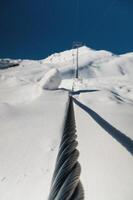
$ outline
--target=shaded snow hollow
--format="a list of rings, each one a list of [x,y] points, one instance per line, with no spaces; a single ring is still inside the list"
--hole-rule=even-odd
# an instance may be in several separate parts
[[[61,136],[68,102],[68,92],[74,84],[73,96],[75,100],[74,104],[76,121],[80,155],[79,161],[82,167],[81,180],[83,184],[85,192],[85,199],[98,200],[132,200],[133,196],[133,161],[131,153],[131,147],[133,135],[133,53],[129,53],[119,56],[103,50],[97,51],[84,46],[79,49],[79,80],[74,80],[76,61],[76,49],[54,54],[43,60],[36,61],[32,60],[22,60],[0,59],[0,159],[1,163],[0,168],[0,200],[47,200],[48,196]]]

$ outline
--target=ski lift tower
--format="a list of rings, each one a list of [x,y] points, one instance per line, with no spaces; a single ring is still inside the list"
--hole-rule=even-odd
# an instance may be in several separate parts
[[[81,42],[73,42],[73,44],[72,48],[77,50],[77,51],[76,55],[77,53],[76,58],[76,65],[75,74],[75,78],[78,79],[79,77],[79,47],[82,47],[83,45],[83,43]]]

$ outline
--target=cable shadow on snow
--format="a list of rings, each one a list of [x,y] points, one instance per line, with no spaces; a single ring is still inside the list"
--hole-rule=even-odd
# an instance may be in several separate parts
[[[80,102],[74,98],[73,99],[74,101],[76,105],[77,105],[90,115],[103,129],[107,132],[115,139],[133,155],[133,140],[120,131],[116,128],[114,127],[108,122],[104,119],[98,114],[94,111]]]
[[[86,93],[95,92],[100,91],[96,89],[86,90],[87,89],[83,90],[71,91],[71,90],[64,88],[58,88],[61,90],[67,91],[73,95],[79,95],[81,93]]]
[[[100,90],[94,89],[91,90],[80,90],[74,91],[73,90],[72,95],[79,95],[81,93],[87,93],[90,92],[88,93],[92,92],[96,92]]]

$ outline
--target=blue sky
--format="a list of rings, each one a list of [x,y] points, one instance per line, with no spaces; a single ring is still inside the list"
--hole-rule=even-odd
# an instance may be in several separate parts
[[[111,51],[118,54],[133,51],[133,0],[11,0],[0,0],[0,57],[3,58],[9,57],[10,58],[22,58],[37,59],[44,58],[53,53],[62,51],[71,48],[73,41],[82,41],[88,46],[95,49],[103,49]]]

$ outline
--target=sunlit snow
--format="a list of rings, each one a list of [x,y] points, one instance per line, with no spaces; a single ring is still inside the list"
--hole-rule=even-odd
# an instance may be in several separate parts
[[[133,196],[133,160],[131,154],[133,150],[133,53],[129,53],[119,56],[103,50],[97,51],[84,46],[79,49],[79,80],[74,79],[75,75],[76,61],[76,50],[70,50],[63,52],[54,54],[45,59],[36,61],[30,60],[22,60],[0,59],[0,163],[0,200],[38,200],[47,199],[61,136],[68,103],[68,95],[70,90],[74,87],[73,95],[78,138],[80,155],[79,160],[82,168],[81,179],[85,192],[85,199],[98,200],[132,200]]]

